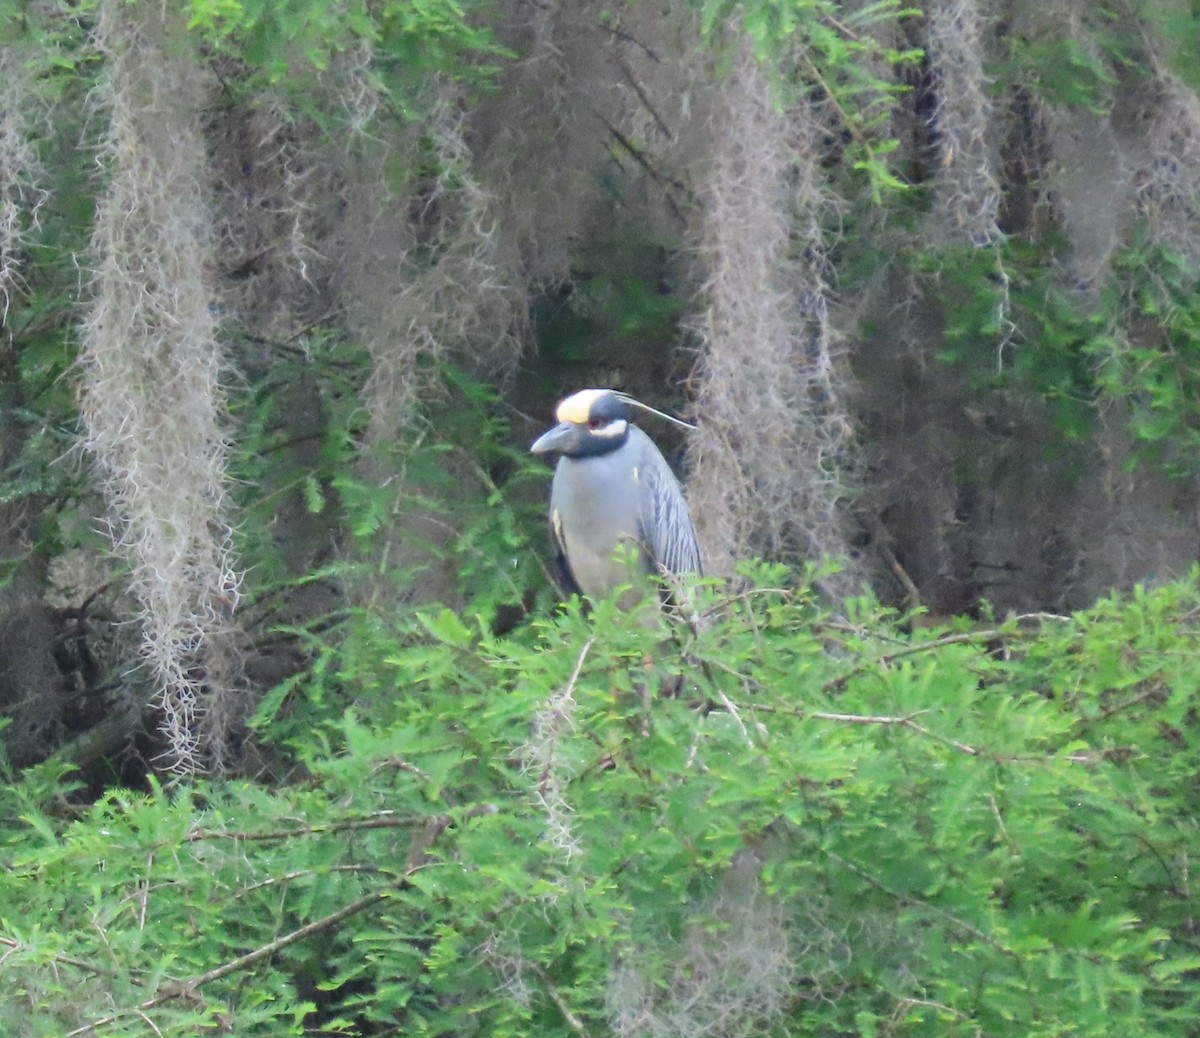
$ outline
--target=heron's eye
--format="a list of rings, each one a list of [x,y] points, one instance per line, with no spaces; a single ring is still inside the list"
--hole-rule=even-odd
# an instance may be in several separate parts
[[[588,419],[587,425],[590,430],[594,431],[599,429],[605,424],[602,419],[592,417]]]

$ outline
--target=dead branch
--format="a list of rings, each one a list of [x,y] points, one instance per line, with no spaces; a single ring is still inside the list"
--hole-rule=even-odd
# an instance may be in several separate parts
[[[675,137],[653,104],[626,61],[618,51],[614,51],[614,60],[623,76],[664,137],[669,141],[674,141]]]
[[[543,983],[549,996],[559,1010],[564,1019],[573,1031],[582,1038],[588,1038],[588,1031],[580,1019],[573,1011],[562,995],[553,984],[544,970],[536,964],[531,964],[534,972]]]
[[[663,190],[663,196],[670,209],[681,225],[686,225],[687,220],[681,208],[675,199],[670,189],[679,192],[691,201],[691,193],[684,183],[659,171],[649,160],[644,151],[635,145],[615,126],[598,111],[594,113],[617,143]]]
[[[623,30],[607,26],[601,25],[600,27],[603,31],[607,31],[616,41],[631,43],[643,51],[653,62],[657,64],[661,63],[661,57],[652,49],[643,43],[631,34]]]

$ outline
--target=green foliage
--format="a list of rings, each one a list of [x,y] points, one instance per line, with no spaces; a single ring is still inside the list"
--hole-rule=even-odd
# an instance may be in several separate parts
[[[1200,601],[1194,581],[1107,600],[1080,616],[910,632],[867,599],[834,616],[783,570],[749,569],[747,591],[710,590],[714,621],[698,632],[599,602],[497,634],[499,609],[534,612],[546,585],[529,532],[541,528],[546,469],[513,440],[497,393],[452,370],[437,373],[447,395],[396,448],[406,511],[445,534],[416,544],[416,572],[388,569],[397,485],[363,476],[365,353],[326,332],[287,343],[241,345],[247,383],[233,394],[249,630],[292,647],[298,666],[259,702],[246,736],[278,775],[174,790],[87,792],[55,761],[0,783],[0,1034],[33,1035],[584,1034],[987,1036],[1191,1035],[1200,1009],[1200,961],[1189,872],[1196,845]],[[1029,386],[1055,403],[1064,433],[1083,438],[1098,393],[1128,401],[1135,434],[1160,463],[1194,475],[1200,392],[1195,276],[1177,256],[1140,245],[1119,258],[1115,287],[1096,315],[1061,287],[1053,241],[1011,242],[995,250],[927,250],[914,264],[920,289],[944,307],[943,356],[971,373],[975,390]],[[310,89],[312,71],[354,67],[411,113],[431,75],[485,84],[502,55],[484,28],[485,4],[191,1],[191,22],[218,61],[246,69],[246,81]],[[59,513],[37,542],[50,553],[91,517],[52,462],[70,441],[74,258],[85,248],[94,188],[70,117],[39,130],[38,149],[64,153],[7,305],[9,416],[20,429],[0,497]],[[829,160],[863,176],[878,206],[899,183],[886,113],[897,87],[872,70],[915,57],[877,42],[871,26],[913,13],[890,1],[849,11],[827,0],[704,2],[700,13],[710,40],[736,22],[772,69],[782,104],[818,104],[836,129]],[[674,337],[681,304],[632,264],[576,278],[568,328],[544,325],[546,351],[573,362],[598,329],[652,342]],[[1014,65],[1041,100],[1107,113],[1130,60],[1104,10],[1085,33],[1014,42]],[[8,4],[0,19],[19,40],[37,36],[38,80],[55,99],[91,88],[79,23],[29,30]],[[370,570],[408,591],[437,564],[454,574],[454,607],[348,608],[345,588]],[[326,608],[290,615],[292,591],[330,587]],[[296,549],[303,520],[320,520],[319,552]],[[911,191],[893,220],[913,219],[922,199]],[[358,549],[351,561],[327,562],[329,543]],[[284,501],[300,519],[281,532]]]
[[[541,302],[537,316],[539,351],[552,363],[566,366],[586,361],[598,342],[630,342],[659,343],[676,338],[683,305],[678,296],[659,290],[646,275],[631,274],[619,277],[580,274],[571,289],[557,291]]]
[[[0,397],[3,415],[0,421],[0,499],[10,524],[19,525],[30,549],[48,554],[89,535],[80,529],[93,525],[95,513],[77,499],[85,492],[77,468],[62,461],[73,445],[78,416],[76,395],[68,376],[75,361],[79,258],[90,235],[93,207],[88,185],[93,157],[77,146],[82,122],[74,108],[94,85],[87,60],[88,36],[76,20],[24,5],[0,7],[0,53],[7,109],[4,169],[0,182]]]
[[[300,348],[276,347],[267,366],[233,402],[241,433],[233,467],[247,521],[238,532],[238,546],[247,564],[248,615],[269,640],[286,644],[309,665],[307,674],[289,674],[260,701],[251,725],[260,730],[272,723],[281,743],[357,700],[366,685],[379,686],[371,671],[387,637],[381,618],[370,608],[348,616],[340,608],[348,596],[345,589],[383,584],[385,599],[407,599],[435,574],[452,574],[446,596],[467,602],[493,626],[512,626],[541,599],[547,604],[550,582],[542,564],[545,546],[530,539],[545,530],[546,465],[512,443],[507,414],[495,390],[448,366],[441,371],[443,397],[418,427],[387,448],[400,475],[382,482],[360,463],[366,416],[358,401],[369,367],[361,352],[317,335]],[[302,551],[324,554],[329,537],[341,535],[352,549],[334,562],[312,562]],[[288,607],[293,595],[313,593],[329,607],[298,616]],[[298,392],[312,421],[308,430],[294,420]],[[408,563],[398,564],[391,554],[401,538]],[[362,661],[363,672],[347,678],[346,661]],[[406,524],[400,535],[392,523],[400,512]]]
[[[1037,83],[1043,98],[1052,103],[1087,109],[1097,114],[1105,114],[1111,110],[1117,78],[1110,66],[1100,55],[1089,49],[1074,35],[1057,36],[1029,43],[1026,59],[1041,71]]]
[[[433,610],[390,623],[325,655],[326,677],[353,692],[360,706],[289,732],[305,780],[274,789],[243,782],[108,796],[82,811],[65,810],[55,773],[4,787],[0,919],[7,996],[0,1018],[6,1036],[60,1035],[91,1023],[98,1035],[188,1035],[210,1026],[242,1035],[449,1033],[562,1035],[672,1026],[702,1034],[722,1018],[727,1034],[1189,1035],[1200,1004],[1188,863],[1195,849],[1199,600],[1194,581],[1103,602],[1085,615],[902,634],[864,600],[834,619],[805,590],[779,591],[780,572],[762,570],[740,595],[710,594],[720,613],[702,631],[656,626],[601,602],[588,620],[575,606],[505,639],[475,620]]]
[[[963,247],[927,250],[915,257],[922,289],[943,308],[946,323],[939,358],[968,371],[974,389],[985,392],[1012,385],[1033,390],[1053,405],[1056,422],[1068,440],[1080,441],[1090,432],[1097,389],[1093,357],[1111,341],[1107,316],[1086,311],[1082,300],[1063,289],[1052,271],[1043,265],[1036,250],[1010,240],[996,252]]]
[[[1087,5],[1074,15],[1032,16],[1025,24],[1024,31],[1009,38],[1009,53],[998,69],[1005,82],[1018,82],[1028,86],[1038,97],[1051,104],[1086,110],[1098,115],[1108,115],[1128,82],[1121,78],[1145,63],[1138,36],[1130,31],[1131,24],[1156,20],[1151,4],[1105,0]]]
[[[547,546],[530,541],[534,530],[540,537],[546,528],[545,495],[549,472],[544,462],[530,455],[524,443],[514,445],[509,422],[510,412],[495,389],[448,365],[442,372],[447,396],[440,406],[430,409],[430,430],[408,457],[408,474],[418,487],[429,486],[431,501],[449,501],[454,507],[450,515],[452,534],[444,544],[431,546],[431,555],[454,573],[459,601],[470,602],[472,610],[496,623],[498,611],[526,609],[521,603],[536,589],[548,590],[549,583],[541,561]],[[414,496],[419,509],[424,495],[420,491]],[[428,504],[431,516],[439,506]]]
[[[1029,386],[1054,405],[1059,426],[1070,440],[1082,441],[1091,430],[1097,400],[1122,401],[1134,443],[1133,463],[1146,462],[1180,479],[1195,474],[1200,439],[1200,318],[1196,302],[1200,279],[1187,261],[1169,249],[1137,239],[1113,258],[1113,275],[1097,306],[1064,289],[1040,250],[1009,241],[998,253],[964,249],[926,250],[915,259],[925,287],[944,306],[946,321],[942,359],[965,367],[978,390],[1015,385]]]
[[[239,433],[230,464],[239,506],[246,519],[239,533],[239,549],[253,565],[251,591],[258,595],[300,576],[295,563],[280,552],[290,546],[279,542],[272,529],[288,511],[321,515],[335,498],[339,480],[345,476],[367,421],[358,399],[370,369],[366,352],[318,331],[298,341],[268,344],[253,353],[243,344],[248,379],[230,399],[230,409]],[[355,523],[366,506],[356,500]],[[296,421],[295,414],[303,414],[306,420]]]
[[[884,42],[888,34],[877,31],[882,25],[921,14],[919,8],[904,5],[898,0],[880,0],[849,12],[831,0],[701,0],[701,33],[721,46],[731,45],[723,32],[732,25],[754,41],[756,55],[773,77],[780,92],[780,105],[817,102],[830,105],[846,139],[849,168],[863,174],[875,205],[881,204],[885,194],[907,186],[884,159],[898,147],[889,121],[894,99],[905,90],[892,78],[881,77],[878,66],[896,67],[915,63],[923,56],[919,49],[899,49]]]
[[[1102,389],[1113,399],[1126,401],[1131,431],[1139,450],[1135,458],[1150,460],[1178,477],[1191,477],[1198,471],[1197,452],[1200,448],[1200,305],[1196,302],[1200,278],[1190,264],[1167,248],[1135,244],[1117,258],[1107,301],[1114,325],[1122,331],[1103,339],[1090,351]]]
[[[1200,86],[1200,72],[1194,59],[1200,45],[1200,24],[1192,8],[1160,0],[1130,0],[1121,6],[1127,10],[1122,12],[1137,17],[1148,27],[1147,37],[1158,41],[1156,58],[1164,61],[1171,71],[1194,89]]]
[[[381,4],[362,1],[336,5],[310,0],[188,0],[189,26],[243,59],[269,81],[277,84],[293,74],[293,65],[301,56],[308,66],[319,71],[328,69],[337,57],[349,55],[352,62],[361,60],[355,52],[366,47],[371,54],[374,74],[404,112],[416,97],[424,96],[427,77],[442,76],[486,85],[497,70],[497,62],[510,56],[494,42],[489,31],[480,25],[476,14],[487,5],[475,0],[390,0]]]

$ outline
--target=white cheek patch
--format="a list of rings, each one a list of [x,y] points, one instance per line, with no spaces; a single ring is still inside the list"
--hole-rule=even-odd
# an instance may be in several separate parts
[[[618,419],[611,422],[606,425],[590,431],[593,436],[607,438],[619,438],[623,436],[627,430],[628,422],[622,419]]]

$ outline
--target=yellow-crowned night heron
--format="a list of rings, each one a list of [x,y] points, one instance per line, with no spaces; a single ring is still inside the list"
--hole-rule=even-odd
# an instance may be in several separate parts
[[[701,572],[699,547],[691,518],[678,481],[655,444],[630,418],[630,407],[638,407],[678,422],[621,393],[606,389],[585,389],[561,401],[555,413],[559,423],[531,445],[532,453],[560,455],[553,481],[550,506],[551,529],[561,571],[567,588],[594,600],[604,598],[620,585],[637,584],[646,573],[662,577]]]

